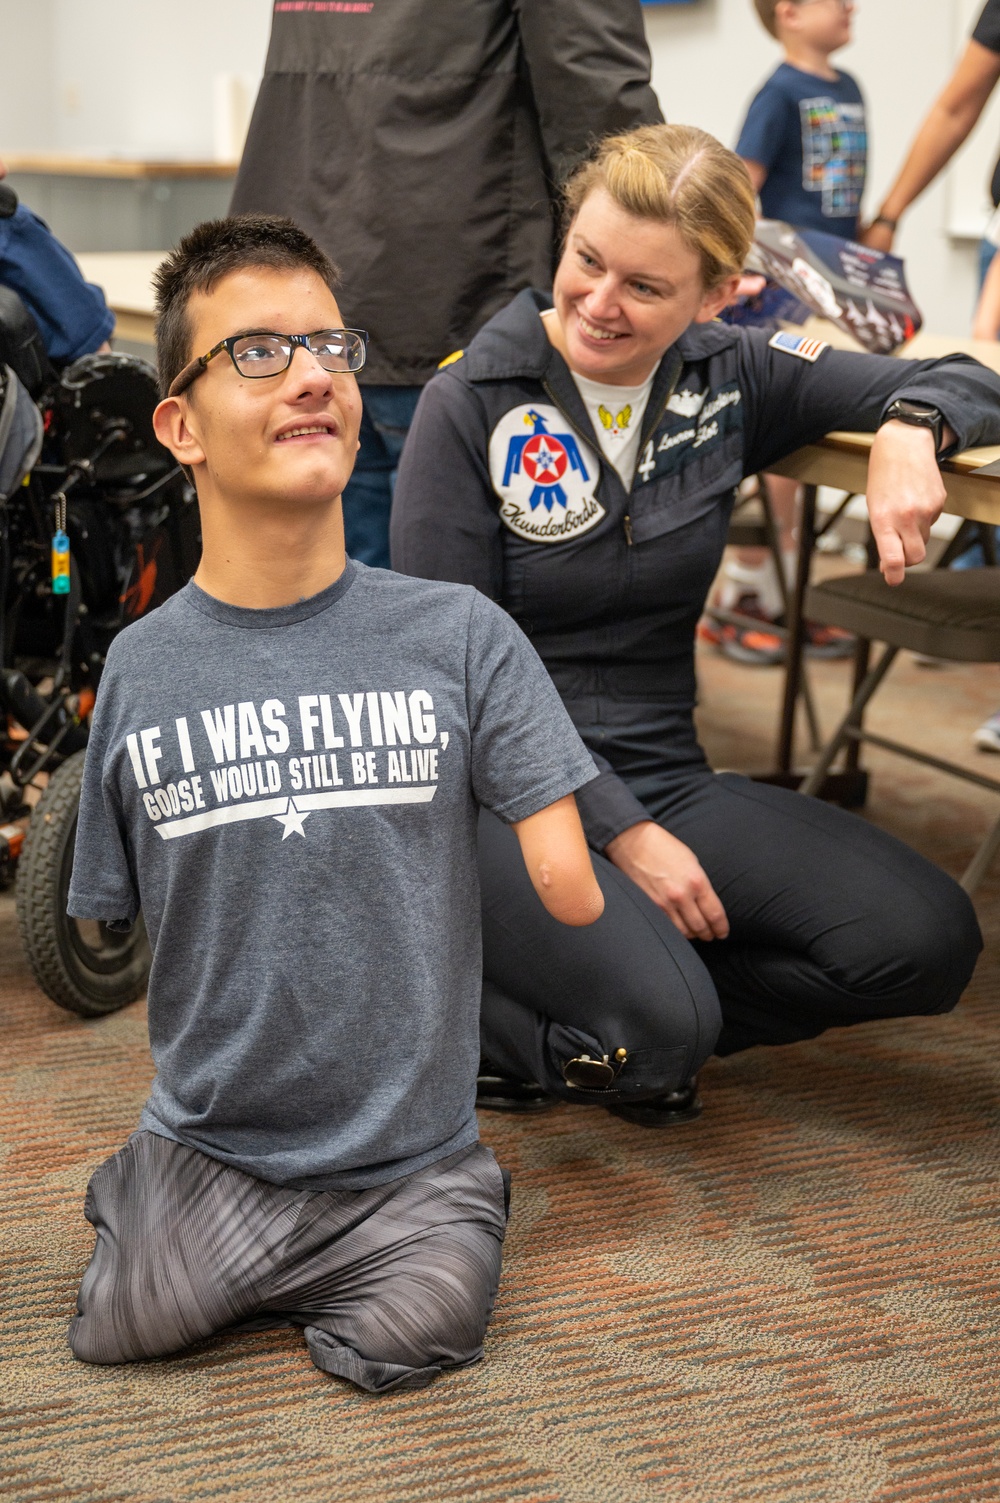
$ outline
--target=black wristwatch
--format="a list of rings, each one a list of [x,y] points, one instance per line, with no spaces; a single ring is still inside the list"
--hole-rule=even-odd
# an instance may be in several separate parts
[[[943,433],[945,421],[941,412],[935,407],[906,399],[901,398],[893,401],[886,411],[883,422],[898,421],[914,426],[930,428],[934,435],[936,453],[940,452],[943,444]]]

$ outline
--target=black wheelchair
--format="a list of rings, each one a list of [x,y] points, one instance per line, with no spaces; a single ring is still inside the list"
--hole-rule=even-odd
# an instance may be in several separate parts
[[[36,324],[16,294],[0,286],[0,886],[16,880],[16,908],[24,948],[39,986],[59,1005],[87,1018],[113,1012],[142,995],[151,957],[141,918],[127,935],[110,932],[104,924],[71,919],[66,912],[89,719],[110,642],[120,630],[158,605],[189,578],[199,560],[200,538],[196,496],[180,468],[155,438],[151,419],[158,397],[154,370],[146,362],[125,354],[90,354],[57,372],[49,365]]]

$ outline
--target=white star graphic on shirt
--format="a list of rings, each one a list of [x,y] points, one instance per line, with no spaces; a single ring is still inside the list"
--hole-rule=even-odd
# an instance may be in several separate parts
[[[303,813],[296,808],[293,800],[289,798],[285,814],[273,816],[275,820],[283,825],[284,831],[282,838],[283,842],[293,832],[297,833],[304,837],[304,820],[309,817],[309,810]]]

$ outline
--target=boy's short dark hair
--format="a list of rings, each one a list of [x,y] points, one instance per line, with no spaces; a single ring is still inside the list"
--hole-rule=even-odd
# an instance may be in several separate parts
[[[290,219],[283,216],[249,213],[201,223],[195,227],[161,263],[154,275],[158,377],[161,395],[166,395],[173,380],[193,356],[187,306],[193,293],[209,291],[218,280],[230,273],[252,267],[307,268],[316,272],[332,291],[338,287],[340,279],[338,268],[314,240]]]
[[[775,13],[779,0],[754,0],[755,9],[762,23],[771,36],[777,38],[778,32]]]

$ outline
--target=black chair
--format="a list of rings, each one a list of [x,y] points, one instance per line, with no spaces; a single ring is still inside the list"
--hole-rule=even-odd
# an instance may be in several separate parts
[[[877,663],[861,676],[849,709],[799,791],[815,796],[841,749],[866,742],[1000,794],[1000,780],[980,774],[906,744],[868,731],[863,726],[864,710],[886,676],[900,649],[957,662],[1000,663],[1000,568],[996,567],[991,531],[981,530],[987,567],[957,571],[942,567],[966,547],[978,529],[977,524],[965,523],[935,569],[909,573],[901,585],[889,588],[877,570],[834,578],[808,588],[805,611],[810,618],[853,632],[859,639],[863,654],[871,640],[887,644]],[[960,880],[968,893],[974,892],[1000,848],[1000,819],[995,821]]]
[[[727,546],[767,548],[774,562],[784,607],[784,622],[788,623],[791,604],[791,595],[784,571],[779,535],[765,475],[756,475],[756,489],[744,494],[738,492],[727,535]],[[814,699],[803,662],[800,667],[800,691],[805,709],[812,749],[818,752],[823,744]],[[730,610],[707,604],[703,614],[717,623],[760,629],[761,621],[737,610]],[[854,498],[854,493],[847,493],[815,533],[817,540],[831,530]],[[788,624],[768,623],[767,630],[787,643],[791,634]]]

